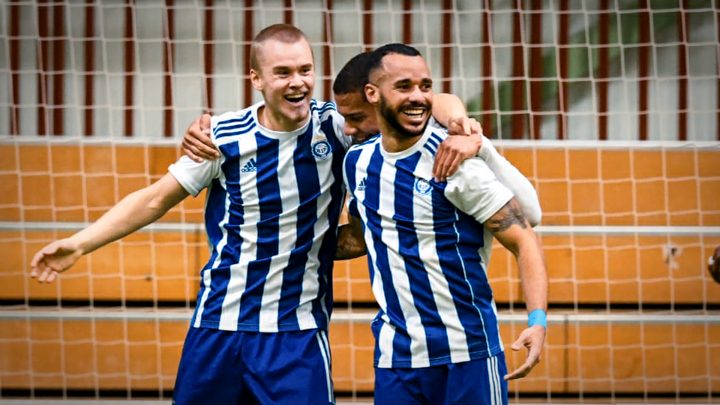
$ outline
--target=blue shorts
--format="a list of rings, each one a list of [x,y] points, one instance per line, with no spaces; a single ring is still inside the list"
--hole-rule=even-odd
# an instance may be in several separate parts
[[[330,404],[334,402],[330,365],[330,352],[326,332],[321,330],[271,333],[225,331],[212,329],[190,327],[184,345],[174,389],[174,404],[183,404]]]
[[[508,404],[507,382],[502,378],[507,372],[504,353],[493,357],[465,362],[420,368],[375,368],[375,404],[434,404],[451,404],[504,405]]]

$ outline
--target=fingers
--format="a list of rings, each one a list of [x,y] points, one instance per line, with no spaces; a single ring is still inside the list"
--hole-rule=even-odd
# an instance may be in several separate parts
[[[211,122],[211,116],[208,114],[203,114],[200,118],[200,128],[204,133],[209,134],[210,134]]]
[[[49,268],[47,268],[37,277],[37,281],[41,283],[52,283],[57,278],[58,274],[59,273]]]
[[[482,126],[476,119],[472,118],[470,120],[470,128],[471,126],[470,133],[472,135],[483,135]]]
[[[505,375],[503,379],[507,381],[522,378],[528,375],[534,366],[535,364],[530,363],[528,359],[525,363],[510,373]]]
[[[459,119],[454,119],[449,122],[448,125],[447,130],[448,128],[448,134],[453,135],[465,135],[463,121],[462,123],[462,119],[458,118]]]
[[[456,172],[463,160],[459,153],[453,149],[449,147],[444,143],[442,143],[439,148],[435,158],[433,170],[433,175],[436,181],[441,182],[446,181],[448,177]]]
[[[512,343],[511,348],[514,351],[518,351],[524,347],[528,348],[528,354],[525,362],[518,368],[504,376],[505,381],[522,378],[528,375],[531,371],[539,362],[544,340],[545,328],[536,326],[524,330],[518,339]]]
[[[471,123],[470,119],[466,117],[462,121],[462,126],[463,134],[469,135],[472,134],[471,129]]]
[[[216,149],[209,147],[196,139],[187,137],[183,138],[182,145],[183,152],[190,158],[194,161],[199,163],[205,160],[212,160],[216,159],[219,155]]]
[[[187,129],[182,141],[182,152],[196,162],[201,162],[204,160],[213,160],[219,157],[219,153],[212,140],[210,135],[211,119],[210,114],[204,114],[192,122]]]
[[[55,269],[51,268],[45,261],[46,253],[41,251],[36,254],[33,259],[31,263],[31,267],[30,276],[36,280],[41,283],[50,283],[54,281],[57,277],[58,273]]]
[[[435,156],[433,167],[433,176],[437,182],[441,182],[445,180],[445,179],[441,177],[440,173],[443,171],[441,167],[447,154],[447,148],[445,144],[441,143]]]
[[[461,155],[456,153],[454,157],[447,168],[447,170],[445,174],[444,172],[444,177],[446,178],[451,176],[455,174],[458,170],[461,164],[464,160],[464,159]]]
[[[46,257],[53,254],[57,251],[57,243],[52,243],[52,244],[45,246],[34,255],[30,263],[31,270],[29,275],[33,278],[39,278],[43,273],[49,269],[45,260]]]

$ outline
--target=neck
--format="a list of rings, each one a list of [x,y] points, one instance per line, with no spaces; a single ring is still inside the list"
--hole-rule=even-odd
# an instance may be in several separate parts
[[[263,105],[257,110],[258,120],[262,126],[270,130],[280,132],[291,132],[301,127],[305,122],[297,123],[281,115],[273,114],[273,111],[265,105]]]
[[[422,137],[422,133],[415,135],[413,135],[397,131],[385,122],[380,122],[381,137],[381,141],[383,148],[386,152],[395,153],[404,151],[411,147]]]

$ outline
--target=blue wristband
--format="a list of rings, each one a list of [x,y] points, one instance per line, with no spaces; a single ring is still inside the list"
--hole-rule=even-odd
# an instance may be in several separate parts
[[[536,325],[540,325],[547,329],[547,316],[545,311],[541,309],[534,309],[528,316],[528,328]]]

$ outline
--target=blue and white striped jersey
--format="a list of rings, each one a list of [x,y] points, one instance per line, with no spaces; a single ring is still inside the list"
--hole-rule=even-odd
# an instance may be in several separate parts
[[[483,223],[513,198],[511,191],[498,182],[483,160],[475,158],[465,161],[457,173],[441,184],[433,180],[432,169],[437,147],[448,134],[432,120],[420,140],[408,150],[391,154],[383,150],[380,135],[351,148],[345,159],[344,170],[345,182],[351,195],[350,213],[361,218],[367,247],[372,289],[381,310],[371,325],[376,338],[375,365],[381,368],[422,367],[480,359],[500,353],[503,349],[499,334],[495,305],[486,272],[491,246],[492,235],[484,230]]]
[[[257,115],[259,103],[243,110],[212,117],[212,137],[221,152],[221,159],[196,163],[186,157],[181,158],[168,169],[189,193],[195,195],[208,186],[205,214],[205,225],[211,249],[210,259],[201,272],[201,282],[196,309],[192,321],[192,326],[230,330],[269,332],[327,328],[332,304],[332,268],[336,245],[336,229],[344,195],[342,180],[342,161],[351,140],[343,134],[343,120],[332,103],[323,103],[312,100],[311,117],[305,126],[293,132],[276,132],[260,126]]]

